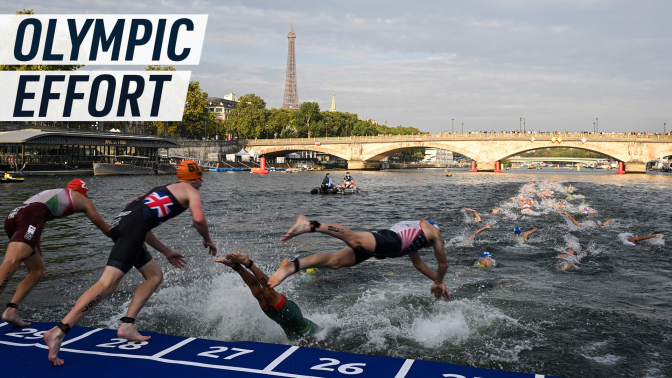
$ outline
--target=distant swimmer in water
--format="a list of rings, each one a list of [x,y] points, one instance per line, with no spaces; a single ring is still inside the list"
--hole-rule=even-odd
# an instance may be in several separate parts
[[[565,253],[556,256],[556,258],[564,259],[569,261],[563,263],[563,264],[560,268],[563,272],[573,267],[575,263],[579,263],[579,260],[575,252],[571,249],[567,249]]]
[[[608,225],[609,225],[609,224],[612,220],[613,219],[609,219],[603,223],[598,225],[600,227],[604,227]]]
[[[303,316],[299,306],[294,302],[286,298],[284,295],[269,287],[267,283],[269,278],[264,272],[259,269],[247,255],[243,254],[229,254],[224,258],[218,258],[214,261],[227,265],[239,274],[257,300],[264,314],[281,326],[288,339],[294,341],[310,335],[317,334],[321,329],[318,325]]]
[[[85,182],[80,179],[74,179],[68,183],[67,187],[62,189],[45,190],[28,199],[20,206],[11,211],[5,220],[4,227],[6,233],[10,240],[0,270],[0,295],[4,291],[11,278],[23,263],[28,273],[18,286],[12,298],[2,316],[2,320],[15,327],[23,327],[32,324],[22,320],[18,312],[19,306],[37,284],[46,271],[40,241],[43,230],[47,222],[55,219],[67,217],[76,213],[82,213],[107,236],[109,236],[109,226],[98,213],[94,205],[88,198],[88,189]],[[79,227],[85,227],[80,222]]]
[[[591,214],[596,212],[588,207],[584,207],[581,211],[584,213],[588,213]]]
[[[502,210],[501,206],[500,208],[494,209],[492,212],[492,214],[496,214],[500,212]]]
[[[580,223],[575,220],[572,216],[565,212],[561,210],[556,210],[557,212],[566,215],[580,230],[584,230],[583,229]]]
[[[527,242],[529,235],[539,230],[536,228],[533,229],[522,233],[519,227],[515,227],[514,230],[514,235],[511,236],[511,239],[513,239],[521,243],[523,243]]]
[[[528,213],[536,214],[541,212],[538,210],[533,210],[529,208],[525,208],[521,210],[522,215],[523,214]]]
[[[574,187],[572,187],[571,182],[570,185],[563,191],[566,192],[567,192],[574,189]]]
[[[433,281],[431,292],[436,298],[450,298],[444,282],[444,278],[448,265],[438,225],[430,221],[420,220],[399,222],[388,229],[382,229],[378,231],[357,233],[341,225],[310,221],[304,216],[299,216],[295,224],[282,239],[283,243],[302,234],[310,232],[320,232],[339,239],[345,242],[348,246],[335,253],[318,253],[299,259],[291,261],[286,259],[282,261],[280,268],[272,275],[268,283],[271,288],[276,287],[289,276],[303,269],[326,267],[334,269],[356,265],[373,257],[379,259],[401,257],[407,254],[415,268]],[[433,247],[435,257],[438,263],[436,274],[423,262],[418,251],[424,247]]]
[[[493,266],[494,261],[492,259],[492,254],[489,252],[483,252],[481,255],[480,259],[474,263],[474,267],[479,268],[492,268]]]
[[[624,234],[625,238],[623,240],[623,244],[627,245],[631,245],[633,246],[640,241],[641,241],[654,238],[660,238],[664,235],[662,234],[655,234],[646,236],[638,237],[628,234]]]
[[[48,359],[56,366],[61,366],[65,362],[57,356],[63,339],[71,329],[103,300],[114,292],[125,275],[134,267],[142,274],[144,281],[138,286],[133,295],[128,309],[117,332],[117,337],[131,341],[142,342],[149,340],[152,336],[141,336],[134,326],[135,319],[151,296],[163,281],[163,271],[145,247],[146,243],[164,255],[175,268],[183,268],[186,263],[183,255],[172,250],[157,239],[151,230],[189,209],[191,213],[193,226],[203,239],[202,243],[213,257],[218,251],[210,236],[202,205],[202,198],[199,190],[202,185],[202,170],[194,160],[184,160],[177,168],[177,182],[156,187],[126,205],[125,209],[113,221],[109,232],[114,243],[106,265],[99,280],[84,293],[80,297],[69,313],[53,328],[45,333],[43,338],[49,349]]]
[[[462,210],[461,208],[461,212],[465,212],[470,211],[474,213],[475,219],[474,217],[475,222],[481,222],[482,220],[480,216],[476,210],[467,208],[463,208]]]
[[[467,243],[471,243],[475,237],[475,236],[484,231],[487,229],[491,228],[493,225],[494,224],[488,223],[487,225],[480,229],[476,231],[467,238],[464,242]]]

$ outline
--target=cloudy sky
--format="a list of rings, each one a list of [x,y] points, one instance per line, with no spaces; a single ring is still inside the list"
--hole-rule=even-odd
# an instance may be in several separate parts
[[[267,102],[269,108],[282,106],[287,54],[287,34],[293,16],[295,31],[299,97],[301,101],[316,101],[324,111],[330,107],[332,90],[336,92],[337,109],[392,125],[414,126],[429,132],[450,131],[453,118],[456,131],[464,131],[518,129],[520,116],[525,118],[528,130],[592,130],[596,116],[601,130],[662,132],[665,121],[672,130],[672,1],[547,0],[401,1],[248,1],[38,0],[0,3],[0,13],[10,14],[25,7],[41,14],[103,13],[110,14],[154,14],[158,13],[209,14],[208,26],[200,66],[179,66],[179,70],[193,70],[193,76],[211,96],[222,96],[229,92],[257,94]]]

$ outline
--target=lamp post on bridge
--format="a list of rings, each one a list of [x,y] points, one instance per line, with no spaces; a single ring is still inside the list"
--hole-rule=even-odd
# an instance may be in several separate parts
[[[454,117],[451,121],[451,134],[454,134]]]
[[[663,135],[667,134],[666,133],[666,123],[664,123],[664,131]]]
[[[599,121],[597,117],[596,118],[596,132],[599,132]]]
[[[526,122],[525,118],[523,118],[523,132],[526,133],[526,128],[525,124]]]
[[[520,116],[519,131],[522,132],[522,122],[523,118],[521,117]]]
[[[596,132],[596,122],[593,122],[594,128],[594,132]]]

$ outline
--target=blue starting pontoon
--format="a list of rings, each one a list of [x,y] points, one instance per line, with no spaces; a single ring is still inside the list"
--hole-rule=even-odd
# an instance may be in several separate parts
[[[64,366],[54,367],[47,358],[48,350],[42,339],[44,332],[54,327],[56,323],[34,323],[24,328],[15,328],[0,322],[0,353],[3,363],[3,376],[10,377],[144,377],[200,377],[233,377],[344,378],[350,376],[364,377],[415,378],[445,377],[452,378],[546,378],[541,375],[490,370],[435,362],[338,352],[287,345],[252,342],[231,342],[171,336],[148,332],[142,333],[151,336],[151,340],[144,342],[131,342],[117,337],[116,330],[74,327],[64,340],[59,355],[65,362]]]

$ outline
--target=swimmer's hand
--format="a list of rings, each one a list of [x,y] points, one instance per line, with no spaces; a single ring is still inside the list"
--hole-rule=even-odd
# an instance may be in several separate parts
[[[185,260],[183,255],[179,253],[172,251],[167,252],[169,253],[164,253],[169,262],[175,267],[180,269],[186,266],[186,260]]]
[[[203,244],[206,248],[209,248],[209,254],[212,254],[210,255],[215,256],[217,253],[217,248],[213,242],[211,241],[204,241]]]
[[[434,283],[431,288],[431,293],[438,299],[442,297],[448,300],[450,299],[450,297],[444,282],[439,283],[441,284]]]

